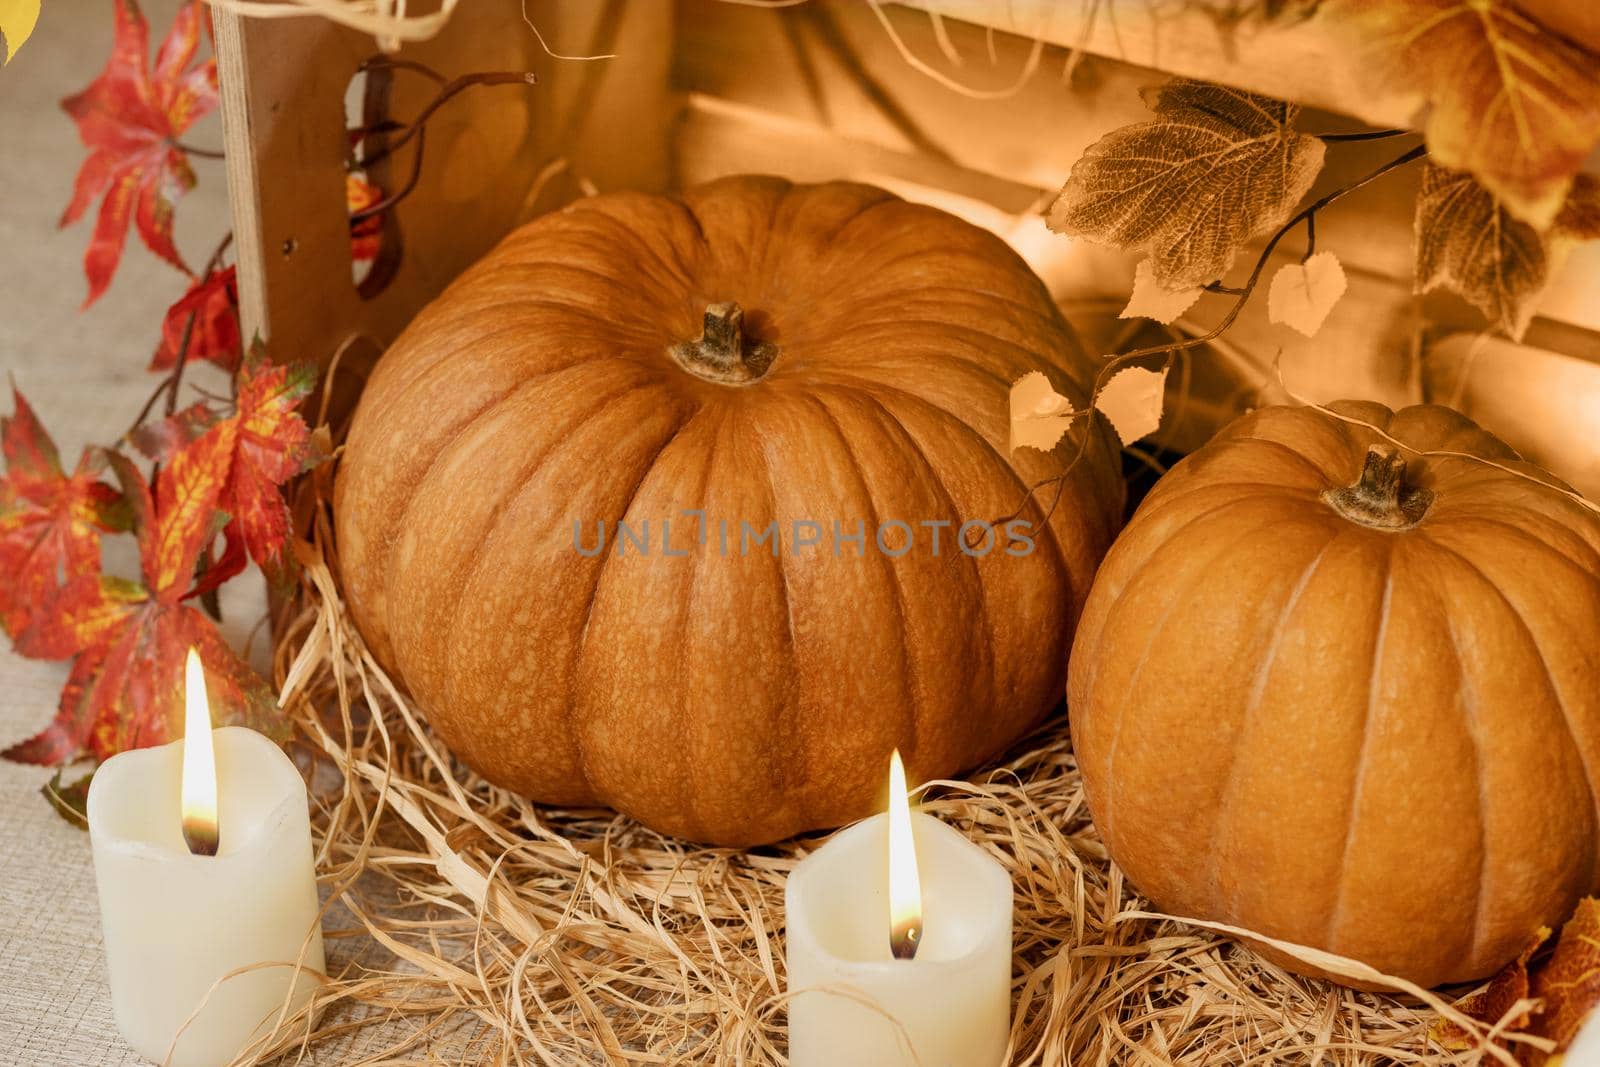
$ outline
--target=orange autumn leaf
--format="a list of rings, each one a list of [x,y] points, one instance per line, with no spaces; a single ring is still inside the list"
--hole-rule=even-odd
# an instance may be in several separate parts
[[[358,219],[357,214],[371,209],[383,200],[384,192],[380,187],[355,174],[348,174],[346,178],[347,211],[351,217],[350,227],[352,260],[357,263],[367,262],[376,258],[380,246],[383,218],[381,213]]]
[[[0,443],[6,460],[6,473],[0,480],[0,623],[13,638],[28,625],[36,608],[64,581],[80,575],[99,575],[101,533],[126,528],[126,510],[118,507],[118,493],[99,478],[101,466],[96,455],[86,451],[71,476],[62,471],[57,448],[20,392],[14,391],[15,414],[0,420]]]
[[[159,594],[182,588],[190,581],[201,552],[220,531],[219,510],[230,456],[235,447],[237,428],[232,420],[222,420],[176,452],[160,470],[153,496],[154,520],[148,514],[135,526],[139,535],[141,564],[146,585]]]
[[[62,101],[89,153],[78,172],[73,196],[59,223],[65,227],[80,218],[95,199],[104,196],[84,262],[89,288],[85,307],[105,291],[120,261],[130,220],[151,251],[183,271],[188,270],[174,245],[172,233],[174,198],[196,184],[186,154],[174,141],[218,104],[215,59],[194,65],[204,11],[198,0],[184,4],[157,53],[153,73],[148,58],[148,25],[135,0],[114,0],[115,32],[113,50],[102,73],[85,90]]]
[[[54,720],[41,733],[0,754],[14,761],[57,765],[87,752],[102,760],[122,750],[166,742],[181,724],[183,660],[188,647],[196,647],[207,671],[214,721],[272,729],[281,719],[269,688],[223,641],[210,620],[186,602],[199,552],[217,535],[219,484],[216,456],[231,447],[230,431],[219,426],[205,433],[163,468],[153,491],[126,456],[107,453],[133,514],[140,548],[142,582],[85,574],[64,585],[50,598],[34,624],[17,639],[22,653],[47,658],[75,657]]]

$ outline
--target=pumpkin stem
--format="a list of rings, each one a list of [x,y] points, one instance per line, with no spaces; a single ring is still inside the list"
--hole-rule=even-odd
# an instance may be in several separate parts
[[[1388,444],[1376,444],[1369,447],[1360,478],[1353,485],[1328,489],[1322,493],[1322,499],[1345,518],[1367,526],[1382,529],[1404,529],[1417,525],[1431,505],[1435,495],[1432,490],[1407,484],[1405,480],[1406,464],[1398,450]]]
[[[709,304],[705,310],[702,337],[670,346],[669,353],[684,369],[704,379],[725,384],[746,384],[757,380],[765,374],[778,354],[777,346],[767,342],[753,342],[746,339],[743,330],[743,311],[737,303],[729,301]]]

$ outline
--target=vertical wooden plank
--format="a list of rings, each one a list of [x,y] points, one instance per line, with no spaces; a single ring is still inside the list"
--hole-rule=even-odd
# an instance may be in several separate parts
[[[438,38],[403,48],[399,57],[427,64],[448,78],[488,70],[532,70],[540,84],[473,87],[445,104],[429,122],[422,171],[415,191],[394,211],[404,251],[393,280],[369,300],[353,286],[344,193],[346,145],[344,99],[351,77],[378,49],[369,37],[316,18],[256,19],[215,11],[217,50],[244,326],[268,339],[275,358],[326,361],[355,338],[373,353],[385,347],[422,306],[528,213],[530,190],[547,163],[572,156],[570,169],[600,188],[661,187],[668,181],[667,146],[673,105],[666,72],[672,44],[672,5],[561,3],[532,5],[546,39],[576,48],[597,35],[617,45],[618,60],[583,63],[548,56],[524,18],[521,0],[482,0],[461,6]],[[391,111],[399,120],[418,113],[437,91],[433,82],[410,71],[396,71]],[[387,185],[399,185],[409,174],[415,142],[396,153]],[[538,199],[545,208],[560,200],[560,192]]]
[[[314,18],[255,20],[218,10],[215,23],[227,167],[233,214],[242,316],[247,334],[261,333],[283,351],[327,357],[346,334],[366,328],[369,319],[351,283],[348,226],[344,203],[343,97],[346,86],[370,45],[356,34]]]

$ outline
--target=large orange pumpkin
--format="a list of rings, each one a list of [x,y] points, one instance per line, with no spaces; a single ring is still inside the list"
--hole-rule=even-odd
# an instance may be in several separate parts
[[[1266,408],[1239,420],[1163,477],[1131,521],[1097,576],[1073,649],[1068,693],[1072,734],[1092,816],[1111,853],[1135,885],[1166,911],[1230,924],[1356,959],[1425,985],[1480,978],[1513,957],[1540,924],[1558,925],[1582,895],[1600,888],[1596,788],[1600,767],[1600,518],[1549,486],[1558,484],[1466,418],[1435,405],[1392,412],[1376,404],[1342,404],[1340,414],[1388,430],[1402,451],[1371,430],[1309,408]],[[1470,459],[1417,454],[1444,451],[1484,457],[1510,471]]]
[[[747,845],[849,820],[875,810],[894,745],[921,776],[951,775],[1003,749],[1060,699],[1070,636],[1095,568],[1120,523],[1123,491],[1109,433],[1097,425],[1050,523],[1032,534],[1036,546],[973,526],[962,549],[958,525],[1013,511],[1027,484],[1058,472],[1073,447],[1007,456],[1007,387],[1027,370],[1044,369],[1058,390],[1083,402],[1088,363],[1041,283],[1001,240],[952,216],[856,183],[797,186],[769,178],[729,178],[675,197],[623,193],[590,198],[517,230],[420,314],[378,365],[357,410],[339,472],[336,503],[341,570],[351,611],[378,658],[396,673],[453,751],[488,778],[543,802],[608,804],[660,830],[695,839]],[[779,523],[780,554],[758,538]]]

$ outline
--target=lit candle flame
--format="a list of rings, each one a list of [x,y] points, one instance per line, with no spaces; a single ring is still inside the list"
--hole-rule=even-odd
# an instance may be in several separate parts
[[[906,778],[900,754],[895,749],[890,759],[889,832],[889,885],[891,929],[890,938],[891,952],[895,958],[908,960],[914,957],[921,939],[923,922],[920,880],[914,844]]]
[[[185,696],[186,706],[182,770],[181,800],[182,828],[185,842],[192,854],[211,856],[216,854],[219,842],[219,828],[217,810],[217,780],[211,720],[203,668],[196,650],[191,647],[187,655],[185,673]]]

